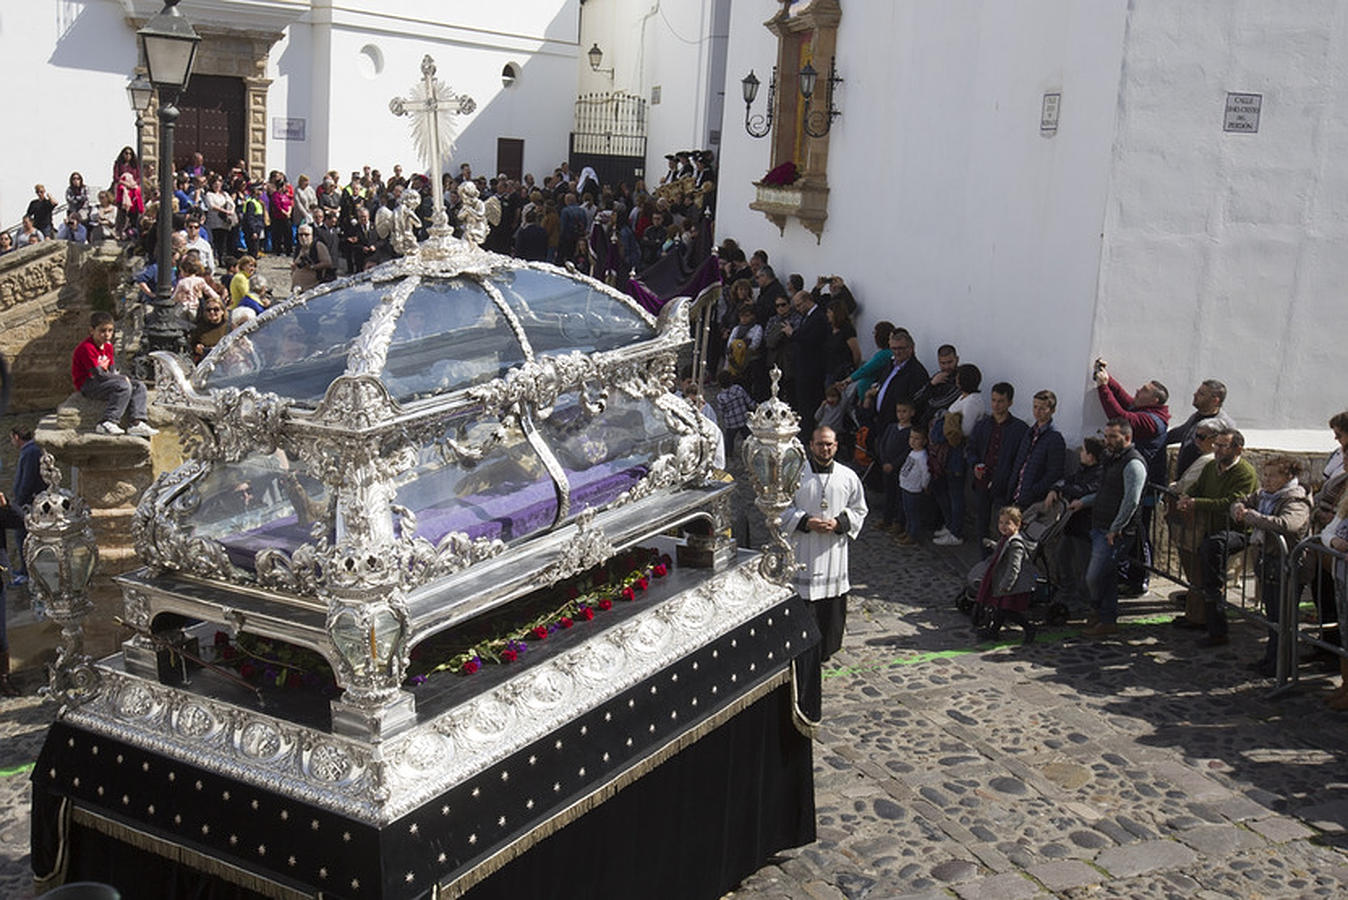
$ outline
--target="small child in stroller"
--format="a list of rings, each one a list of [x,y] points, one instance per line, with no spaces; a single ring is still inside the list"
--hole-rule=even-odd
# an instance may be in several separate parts
[[[1036,571],[1029,558],[1032,549],[1026,537],[1021,534],[1022,512],[1017,506],[1006,506],[999,511],[998,530],[1002,536],[995,544],[979,584],[975,602],[989,614],[981,618],[986,622],[978,631],[979,641],[994,640],[1007,620],[1019,625],[1023,632],[1023,644],[1034,642],[1035,630],[1026,613],[1034,594],[1036,583]]]

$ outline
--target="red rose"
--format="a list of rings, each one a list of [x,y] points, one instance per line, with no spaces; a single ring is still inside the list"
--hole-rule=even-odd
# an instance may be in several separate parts
[[[461,670],[466,674],[471,674],[477,672],[480,667],[480,663],[475,659],[471,659],[464,663]]]
[[[536,639],[541,640],[545,639],[548,635],[548,629],[544,626],[538,626],[533,628],[531,633]]]
[[[257,672],[256,667],[250,662],[246,662],[240,667],[239,671],[240,675],[245,678],[250,678]]]
[[[227,633],[221,630],[217,630],[214,634],[214,645],[217,646],[229,645],[229,637]]]
[[[237,656],[237,652],[233,646],[225,646],[220,652],[221,658],[225,660],[232,660]]]
[[[652,572],[655,577],[663,577],[667,574],[668,570],[664,563],[658,563],[653,567]]]
[[[605,611],[610,610],[612,606],[612,601],[608,598],[603,598],[598,603],[598,609]]]
[[[645,591],[649,585],[649,580],[643,576],[636,581],[635,585],[638,590]]]
[[[594,617],[594,613],[593,609],[587,607],[580,611],[579,615],[586,621],[592,620]]]
[[[512,649],[507,649],[501,652],[501,656],[502,660],[507,663],[516,661],[518,655],[516,651]]]
[[[568,617],[562,617],[559,622],[559,623],[563,629],[568,629],[572,627],[574,623],[572,619]]]
[[[621,592],[622,599],[629,601],[635,600],[635,592],[632,587],[624,587]]]

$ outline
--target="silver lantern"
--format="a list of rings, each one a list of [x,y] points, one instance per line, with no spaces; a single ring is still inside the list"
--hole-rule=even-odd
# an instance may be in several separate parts
[[[747,425],[752,435],[741,445],[742,458],[755,492],[755,504],[768,522],[769,544],[763,548],[762,572],[764,576],[784,585],[793,579],[795,568],[794,553],[780,525],[781,516],[793,500],[806,460],[805,451],[797,436],[800,427],[799,416],[777,395],[782,371],[775,365],[771,372],[771,396],[751,414]]]
[[[45,607],[47,615],[61,627],[62,643],[55,662],[49,667],[49,685],[40,692],[66,706],[78,705],[93,697],[98,689],[97,675],[83,647],[83,621],[92,608],[88,587],[98,561],[98,551],[90,524],[92,517],[84,500],[61,486],[61,475],[53,457],[44,451],[40,464],[42,476],[48,488],[35,496],[25,518],[27,537],[22,549],[30,577],[30,586]]]

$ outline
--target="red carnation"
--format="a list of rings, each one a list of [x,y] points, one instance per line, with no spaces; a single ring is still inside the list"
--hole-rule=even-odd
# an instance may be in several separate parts
[[[502,660],[507,663],[516,661],[518,654],[514,649],[507,649],[502,651],[501,656]]]
[[[649,580],[644,576],[638,579],[635,583],[635,585],[638,590],[645,591],[649,585]]]
[[[629,601],[635,600],[635,592],[632,587],[624,587],[621,592],[622,599]]]
[[[605,611],[610,610],[612,606],[612,601],[608,598],[602,598],[597,604],[599,609]]]
[[[471,674],[477,672],[480,668],[480,663],[475,659],[471,659],[463,664],[462,671],[466,674]]]
[[[652,570],[653,575],[658,578],[663,577],[667,574],[668,570],[664,563],[657,563]]]
[[[588,621],[594,619],[594,613],[593,609],[586,607],[579,612],[579,614],[584,620]]]
[[[571,628],[574,623],[572,619],[568,617],[562,617],[559,622],[562,628],[567,629]]]
[[[548,635],[548,631],[546,627],[541,625],[532,629],[532,634],[536,639],[541,640],[545,639]]]
[[[256,667],[250,662],[246,662],[239,668],[240,675],[245,678],[251,678],[256,672]]]

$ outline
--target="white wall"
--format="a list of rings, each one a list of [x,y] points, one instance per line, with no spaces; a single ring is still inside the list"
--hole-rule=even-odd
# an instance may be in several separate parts
[[[1032,391],[1050,387],[1060,396],[1058,423],[1073,440],[1095,395],[1088,393],[1092,330],[1109,162],[1113,140],[1126,0],[1084,4],[1070,0],[1023,0],[1014,4],[971,0],[896,0],[892,3],[845,4],[838,34],[839,117],[831,133],[828,169],[830,215],[820,242],[793,219],[783,233],[750,208],[752,184],[769,169],[769,140],[752,140],[744,131],[739,82],[752,67],[764,83],[754,112],[762,113],[776,40],[761,24],[775,10],[756,4],[732,5],[718,207],[718,237],[736,237],[748,252],[765,248],[779,277],[797,270],[811,286],[818,274],[844,275],[864,308],[858,328],[867,355],[873,323],[883,317],[914,331],[921,360],[933,368],[936,346],[949,341],[984,372],[985,384],[1009,379],[1019,391],[1015,409],[1026,416]],[[1041,98],[1046,91],[1063,92],[1062,119],[1055,138],[1039,134]]]
[[[1348,77],[1348,20],[1344,4],[1330,0],[1232,4],[1226,0],[1135,0],[1128,24],[1117,144],[1114,150],[1094,344],[1132,383],[1158,376],[1178,395],[1175,413],[1188,412],[1189,392],[1202,378],[1219,377],[1230,387],[1228,407],[1239,424],[1258,428],[1317,427],[1348,403],[1341,381],[1342,339],[1348,321],[1343,298],[1348,278]],[[1223,133],[1224,102],[1228,91],[1264,94],[1258,134]]]
[[[125,91],[137,54],[134,35],[117,0],[46,0],[40,3],[0,3],[0,58],[3,62],[4,90],[0,92],[0,117],[6,124],[2,165],[0,169],[0,228],[18,223],[33,197],[33,184],[42,182],[56,201],[62,202],[71,171],[80,171],[92,192],[110,186],[113,160],[123,145],[135,146],[134,118]]]
[[[269,160],[284,161],[287,171],[321,172],[333,167],[345,174],[367,163],[388,174],[397,162],[409,173],[422,167],[414,158],[408,119],[392,116],[387,105],[394,96],[405,96],[420,79],[421,57],[429,53],[437,64],[437,77],[456,92],[474,97],[478,109],[470,116],[455,119],[459,129],[453,167],[468,161],[476,174],[495,175],[498,136],[525,140],[524,172],[534,171],[539,180],[565,157],[576,84],[577,0],[535,0],[505,8],[495,6],[448,25],[440,20],[442,5],[406,0],[389,7],[371,2],[330,9],[315,9],[309,25],[290,28],[289,48],[279,41],[271,56],[277,79],[269,92],[269,115],[307,116],[315,121],[307,142],[269,142]],[[521,74],[512,88],[504,88],[501,73],[506,63],[515,63]],[[371,64],[371,46],[382,61],[382,69]]]
[[[580,93],[626,91],[651,101],[653,87],[660,87],[661,101],[648,107],[647,178],[658,179],[666,170],[664,154],[680,150],[716,148],[711,142],[712,132],[720,129],[720,75],[725,65],[727,0],[636,0],[587,0],[583,8],[580,48]],[[592,72],[585,54],[596,42],[604,54],[601,68],[614,68],[614,76]]]

